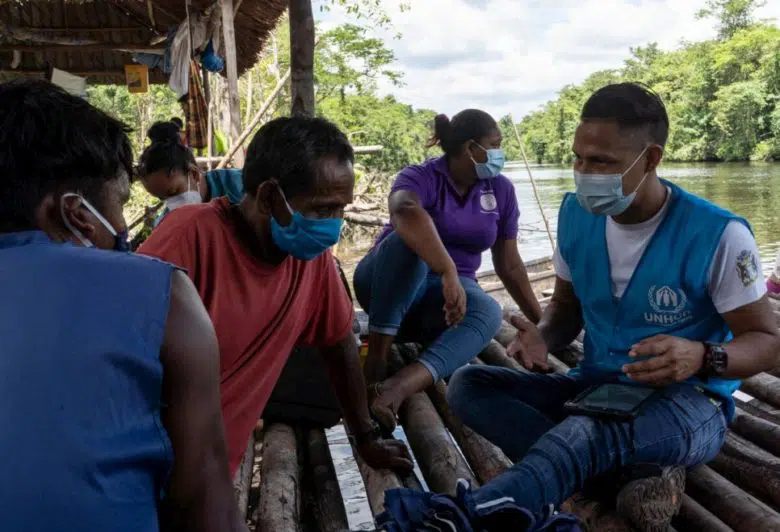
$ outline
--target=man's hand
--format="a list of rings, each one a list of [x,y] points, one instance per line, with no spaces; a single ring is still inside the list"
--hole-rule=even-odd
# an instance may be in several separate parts
[[[403,442],[393,439],[378,439],[363,443],[358,449],[359,454],[370,467],[377,469],[392,469],[407,473],[413,470],[413,462],[408,449]]]
[[[638,382],[654,385],[666,385],[683,381],[699,372],[703,364],[706,348],[704,344],[683,338],[664,335],[658,335],[646,339],[632,347],[628,355],[632,357],[645,356],[653,357],[646,360],[624,365],[622,371],[631,379]]]
[[[510,323],[519,330],[516,337],[510,344],[507,349],[508,355],[520,362],[526,369],[547,372],[553,371],[547,362],[548,354],[548,348],[539,331],[535,325],[525,320],[518,316],[514,315],[509,318]]]
[[[455,268],[446,272],[442,276],[442,280],[443,294],[445,302],[444,308],[445,316],[445,321],[448,326],[457,325],[464,317],[466,310],[466,295]]]

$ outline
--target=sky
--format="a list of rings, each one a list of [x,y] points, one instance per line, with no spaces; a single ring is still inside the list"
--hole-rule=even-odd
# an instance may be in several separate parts
[[[397,0],[382,0],[393,22],[393,31],[403,35],[398,41],[387,31],[375,31],[396,54],[395,68],[404,73],[404,86],[399,88],[387,83],[380,83],[381,93],[394,95],[401,101],[451,115],[467,107],[481,108],[497,118],[511,112],[517,120],[555,97],[558,90],[568,84],[578,83],[597,70],[620,67],[630,55],[629,48],[656,42],[664,49],[675,49],[683,40],[694,41],[715,37],[715,20],[696,20],[695,13],[704,6],[705,0],[410,0],[411,10],[400,12]],[[324,27],[354,19],[337,10],[325,14],[314,11]],[[756,16],[780,21],[780,0],[769,0]]]

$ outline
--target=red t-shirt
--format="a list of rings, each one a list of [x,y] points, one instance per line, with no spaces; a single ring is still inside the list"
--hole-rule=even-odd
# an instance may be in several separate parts
[[[264,263],[252,256],[236,236],[236,219],[226,198],[220,198],[205,204],[185,206],[170,212],[138,251],[184,267],[197,288],[214,324],[218,338],[221,360],[221,403],[226,428],[231,473],[235,474],[255,424],[260,417],[292,349],[295,345],[332,346],[342,340],[351,331],[353,308],[329,251],[309,262],[287,257],[278,267]]]

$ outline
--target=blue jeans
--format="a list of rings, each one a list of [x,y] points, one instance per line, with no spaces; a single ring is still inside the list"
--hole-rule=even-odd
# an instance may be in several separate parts
[[[466,315],[456,327],[448,327],[444,321],[442,285],[440,276],[432,274],[428,265],[406,245],[396,233],[391,233],[357,265],[353,280],[356,298],[369,315],[369,330],[375,332],[428,345],[419,360],[430,372],[435,382],[450,375],[458,368],[468,363],[481,352],[497,332],[502,322],[502,311],[498,303],[485,293],[472,278],[459,277],[467,298]]]
[[[516,464],[475,492],[475,501],[479,505],[507,497],[513,498],[515,503],[536,513],[551,504],[557,506],[583,487],[587,479],[616,468],[641,463],[693,466],[713,459],[722,445],[727,424],[720,402],[686,384],[674,385],[645,405],[637,418],[629,422],[608,422],[585,416],[566,416],[563,404],[596,382],[561,374],[537,374],[502,368],[482,366],[467,366],[455,373],[449,384],[448,401],[455,414],[467,425],[500,447]]]

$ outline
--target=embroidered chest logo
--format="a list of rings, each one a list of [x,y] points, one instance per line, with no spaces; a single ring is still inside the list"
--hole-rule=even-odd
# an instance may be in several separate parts
[[[688,299],[684,291],[678,288],[676,289],[666,285],[659,287],[653,284],[648,291],[648,300],[652,312],[645,312],[644,317],[645,321],[650,324],[670,327],[684,323],[692,319],[692,312],[686,309],[688,303]]]
[[[489,213],[494,214],[498,206],[496,197],[492,190],[488,190],[481,193],[480,200],[480,206],[483,213]]]
[[[738,254],[736,264],[737,272],[744,287],[747,287],[754,283],[759,277],[759,266],[758,259],[752,251],[748,250],[744,250]]]

